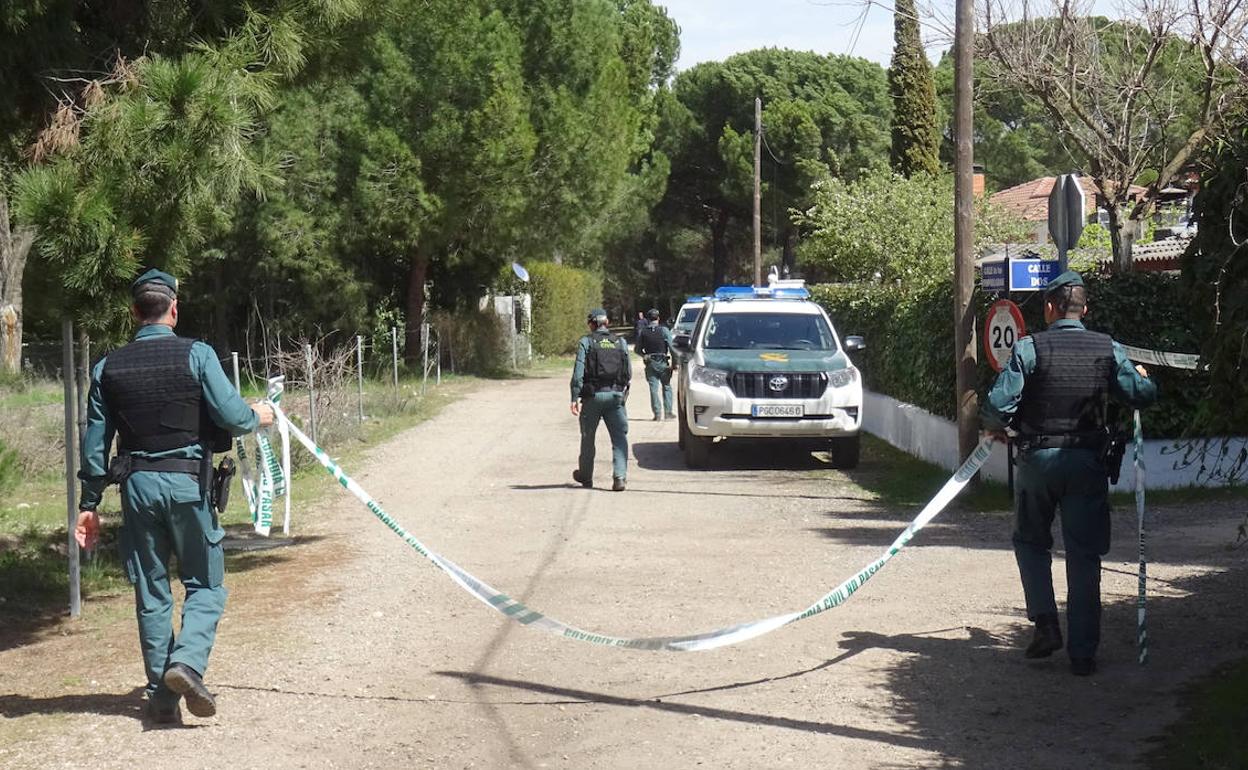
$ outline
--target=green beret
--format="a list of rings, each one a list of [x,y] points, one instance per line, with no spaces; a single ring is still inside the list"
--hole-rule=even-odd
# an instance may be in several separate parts
[[[1081,287],[1085,286],[1082,276],[1078,272],[1068,270],[1055,278],[1046,285],[1044,292],[1046,296],[1050,293],[1067,286],[1077,287]]]
[[[141,275],[132,283],[131,288],[132,296],[137,298],[145,284],[155,284],[167,288],[172,294],[176,295],[177,289],[177,281],[174,277],[167,273],[156,269],[149,269]]]

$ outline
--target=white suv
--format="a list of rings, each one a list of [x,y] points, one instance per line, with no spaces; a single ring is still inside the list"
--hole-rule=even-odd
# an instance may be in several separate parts
[[[767,288],[723,287],[706,303],[688,342],[677,343],[681,350],[679,442],[689,467],[704,467],[716,440],[740,437],[781,440],[830,449],[835,466],[851,469],[858,464],[863,401],[862,377],[847,354],[865,348],[862,337],[850,336],[842,344],[824,309],[812,301],[800,281],[777,281]]]

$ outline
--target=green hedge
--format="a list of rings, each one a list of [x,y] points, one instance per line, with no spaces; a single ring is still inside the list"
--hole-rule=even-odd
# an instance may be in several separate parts
[[[917,289],[871,285],[820,285],[812,287],[813,297],[827,309],[841,335],[860,334],[866,338],[867,349],[855,356],[868,388],[953,420],[955,412],[955,376],[953,364],[952,278],[946,278]],[[1154,273],[1138,273],[1112,276],[1085,275],[1089,287],[1091,308],[1085,322],[1089,328],[1111,334],[1118,341],[1141,347],[1178,352],[1198,352],[1197,333],[1184,310],[1184,294],[1178,277]],[[1206,376],[1196,373],[1149,367],[1162,393],[1159,405],[1144,412],[1144,431],[1153,438],[1182,436],[1194,422],[1196,409],[1207,387]],[[1028,331],[1043,329],[1040,294],[1019,294]],[[973,297],[977,336],[994,297],[977,291]],[[979,346],[978,389],[983,396],[996,375],[983,360],[982,340],[977,340]]]
[[[548,355],[568,353],[574,351],[577,342],[584,333],[587,312],[602,304],[602,278],[587,271],[555,263],[538,263],[529,267],[533,300],[532,317],[532,341],[535,352]]]

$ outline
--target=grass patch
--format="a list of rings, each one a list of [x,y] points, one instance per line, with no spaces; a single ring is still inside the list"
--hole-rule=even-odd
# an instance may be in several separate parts
[[[1243,732],[1248,706],[1248,658],[1220,668],[1206,679],[1195,685],[1184,698],[1185,715],[1165,732],[1162,746],[1149,754],[1149,764],[1151,768],[1170,770],[1198,769],[1207,770],[1232,770],[1248,767],[1248,741],[1244,740]]]
[[[67,519],[63,465],[38,476],[27,476],[0,501],[0,625],[24,625],[63,611],[68,598]],[[328,437],[327,451],[349,467],[362,458],[366,450],[436,415],[443,408],[463,395],[478,379],[444,374],[441,387],[430,385],[425,395],[419,398],[420,379],[401,381],[397,394],[390,383],[366,382],[365,405],[369,418],[361,425],[354,424],[354,412],[339,424],[353,426]],[[117,541],[121,520],[119,495],[115,487],[109,487],[100,507],[102,526],[100,545],[82,560],[81,585],[84,599],[128,593],[130,589],[118,554]],[[292,449],[292,459],[302,463],[294,471],[292,508],[299,513],[336,484],[297,443]],[[223,525],[250,525],[250,515],[240,483],[234,481],[229,508],[220,518]],[[248,555],[231,554],[227,571]],[[276,506],[274,519],[280,528],[281,508]]]
[[[950,471],[907,454],[875,436],[862,433],[861,464],[858,470],[848,472],[851,478],[864,489],[874,494],[879,502],[887,505],[906,506],[921,506],[927,503],[950,478]],[[1012,504],[1005,484],[978,480],[962,491],[951,505],[964,510],[981,511],[1011,510]]]

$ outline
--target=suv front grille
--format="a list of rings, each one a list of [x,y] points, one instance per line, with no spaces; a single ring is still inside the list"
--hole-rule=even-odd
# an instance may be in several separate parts
[[[822,397],[827,387],[828,382],[827,375],[821,372],[790,373],[772,372],[762,373],[732,373],[729,378],[730,388],[736,396],[744,398],[773,398],[812,399]],[[785,378],[784,387],[778,390],[772,388],[773,380]]]

